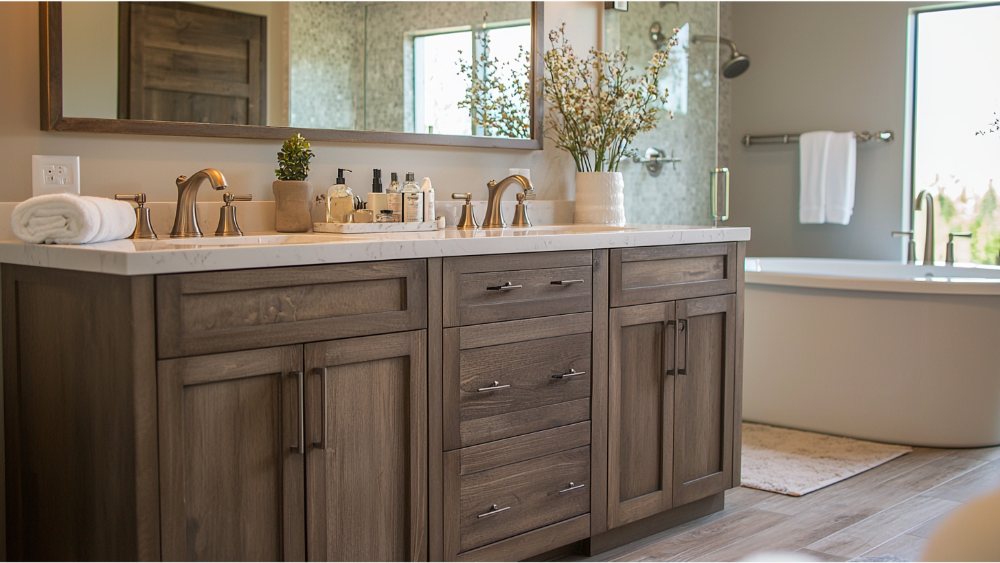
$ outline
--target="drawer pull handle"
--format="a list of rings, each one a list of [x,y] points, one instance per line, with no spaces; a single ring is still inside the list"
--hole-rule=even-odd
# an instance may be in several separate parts
[[[504,291],[513,289],[522,288],[522,285],[512,285],[510,281],[509,281],[504,284],[500,286],[489,286],[485,289],[493,291]]]
[[[580,283],[584,283],[585,280],[581,279],[575,279],[573,280],[551,281],[550,284],[553,285],[570,285]]]
[[[478,388],[476,392],[485,392],[499,390],[509,388],[510,384],[502,385],[498,381],[494,381],[492,385],[487,387]]]
[[[572,367],[568,373],[558,374],[552,375],[551,378],[556,379],[564,379],[576,376],[585,375],[587,372],[578,372],[574,369]]]
[[[511,508],[510,506],[502,508],[498,508],[498,504],[493,504],[489,510],[485,513],[478,515],[478,518],[483,518],[490,517],[508,510]]]
[[[575,490],[577,490],[585,487],[587,485],[583,484],[575,485],[574,482],[570,482],[567,488],[558,491],[559,494],[561,494]]]

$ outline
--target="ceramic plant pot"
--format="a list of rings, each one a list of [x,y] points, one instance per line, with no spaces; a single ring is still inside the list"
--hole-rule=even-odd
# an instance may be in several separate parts
[[[598,224],[618,226],[624,226],[626,222],[624,203],[624,184],[623,175],[619,172],[577,172],[575,182],[575,215],[574,222],[578,224]]]
[[[279,180],[273,182],[272,187],[275,198],[275,226],[277,232],[307,232],[311,229],[312,221],[311,215],[312,195],[312,187],[309,181],[287,181]]]

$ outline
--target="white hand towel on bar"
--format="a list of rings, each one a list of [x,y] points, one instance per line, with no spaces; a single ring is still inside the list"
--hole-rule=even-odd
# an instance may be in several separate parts
[[[849,224],[853,211],[855,198],[857,141],[854,132],[833,133],[828,143],[826,162],[825,203],[826,223],[845,225]]]
[[[817,131],[804,133],[799,136],[800,166],[800,224],[822,223],[826,222],[826,205],[827,155],[828,145],[834,133],[830,131]]]
[[[12,229],[17,238],[28,243],[82,244],[123,239],[131,235],[136,225],[136,214],[129,202],[64,193],[37,196],[18,204],[12,214]]]

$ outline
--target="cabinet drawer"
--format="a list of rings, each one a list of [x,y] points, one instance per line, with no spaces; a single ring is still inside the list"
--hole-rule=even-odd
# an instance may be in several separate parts
[[[721,243],[655,247],[640,247],[611,250],[609,279],[611,307],[618,307],[732,293],[736,291],[737,268],[742,266],[737,263],[737,243]]]
[[[448,327],[589,311],[592,306],[592,253],[588,251],[574,251],[515,255],[449,258],[444,261],[444,325]]]
[[[450,527],[457,527],[457,541],[446,547],[453,554],[463,552],[587,513],[590,509],[590,422],[586,422],[447,453],[445,482],[447,502],[456,505],[446,507]]]
[[[412,330],[426,328],[426,263],[422,260],[412,260],[184,274],[158,276],[156,280],[158,354],[160,358],[178,357]]]
[[[444,399],[446,432],[445,447],[449,449],[471,445],[590,418],[583,401],[589,400],[591,387],[591,313],[584,313],[445,330],[445,392]],[[525,428],[525,422],[535,422],[534,426]],[[565,419],[574,414],[585,418]]]

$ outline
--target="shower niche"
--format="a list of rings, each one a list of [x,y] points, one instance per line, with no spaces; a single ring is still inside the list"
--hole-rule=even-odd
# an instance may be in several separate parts
[[[606,10],[604,24],[604,50],[624,49],[628,51],[630,64],[639,72],[658,49],[664,48],[676,32],[677,44],[671,49],[667,65],[660,75],[659,86],[668,88],[669,96],[663,109],[673,113],[673,119],[664,116],[656,130],[639,134],[631,144],[635,157],[622,162],[618,169],[624,175],[626,216],[630,223],[704,225],[712,224],[710,193],[710,174],[713,169],[728,166],[728,151],[730,81],[749,71],[749,59],[728,40],[731,7],[719,2],[629,2],[627,11]]]

